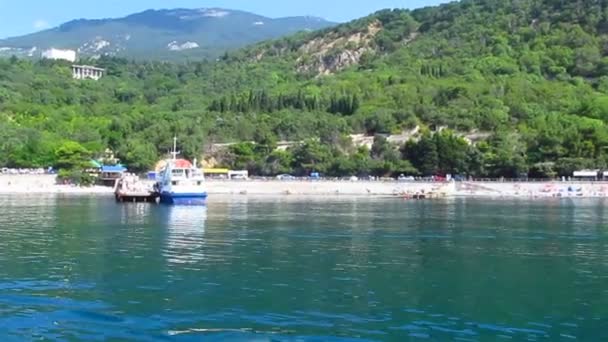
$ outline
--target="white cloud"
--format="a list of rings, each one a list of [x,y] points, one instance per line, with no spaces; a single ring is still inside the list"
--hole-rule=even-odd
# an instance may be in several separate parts
[[[48,28],[49,27],[50,27],[49,23],[45,20],[39,19],[40,20],[36,20],[33,24],[33,26],[35,29],[39,29],[39,30]]]

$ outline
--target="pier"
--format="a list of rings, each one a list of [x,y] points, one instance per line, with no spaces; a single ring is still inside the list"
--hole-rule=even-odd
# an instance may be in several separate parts
[[[116,201],[120,203],[158,203],[160,195],[155,189],[152,182],[142,181],[137,176],[131,175],[128,175],[116,180],[114,187],[114,193]]]

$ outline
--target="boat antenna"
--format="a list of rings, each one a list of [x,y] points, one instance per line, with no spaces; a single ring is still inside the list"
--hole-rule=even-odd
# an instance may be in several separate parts
[[[179,153],[177,150],[177,137],[174,137],[173,142],[173,151],[171,152],[174,162],[177,158],[177,156]]]

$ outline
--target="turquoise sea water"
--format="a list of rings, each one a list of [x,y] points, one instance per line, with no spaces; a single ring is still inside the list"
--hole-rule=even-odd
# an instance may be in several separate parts
[[[0,197],[0,341],[42,340],[229,341],[337,341],[360,340],[401,341],[608,341],[608,202],[593,200],[495,201],[482,200],[410,201],[391,199],[343,199],[325,200],[212,198],[207,208],[116,204],[110,197]]]

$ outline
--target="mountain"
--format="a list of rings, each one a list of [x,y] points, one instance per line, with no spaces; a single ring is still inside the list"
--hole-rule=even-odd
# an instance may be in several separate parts
[[[150,10],[117,19],[87,20],[83,19],[67,22],[55,28],[19,37],[0,40],[0,53],[6,55],[39,56],[41,50],[51,48],[70,49],[77,50],[80,55],[86,57],[105,55],[151,59],[182,59],[188,57],[198,58],[207,57],[214,58],[229,50],[245,46],[257,42],[283,36],[300,31],[309,31],[327,27],[334,24],[323,19],[312,17],[293,17],[273,19],[247,12],[215,8],[194,9]]]
[[[574,169],[608,167],[608,0],[571,1],[551,0],[464,0],[454,3],[414,10],[384,10],[342,25],[263,42],[224,54],[218,61],[202,61],[180,64],[145,62],[103,57],[94,62],[108,72],[99,82],[72,81],[68,64],[43,61],[0,60],[0,131],[0,165],[44,165],[54,163],[53,152],[62,141],[77,142],[95,154],[110,146],[124,162],[143,170],[171,146],[172,135],[179,134],[185,156],[194,157],[205,151],[214,155],[215,164],[239,169],[246,168],[255,174],[292,173],[305,174],[312,169],[328,175],[363,174],[464,174],[476,177],[517,177],[525,173],[537,177],[571,176]],[[214,143],[236,143],[223,152],[213,151]],[[274,151],[278,141],[291,149]]]

